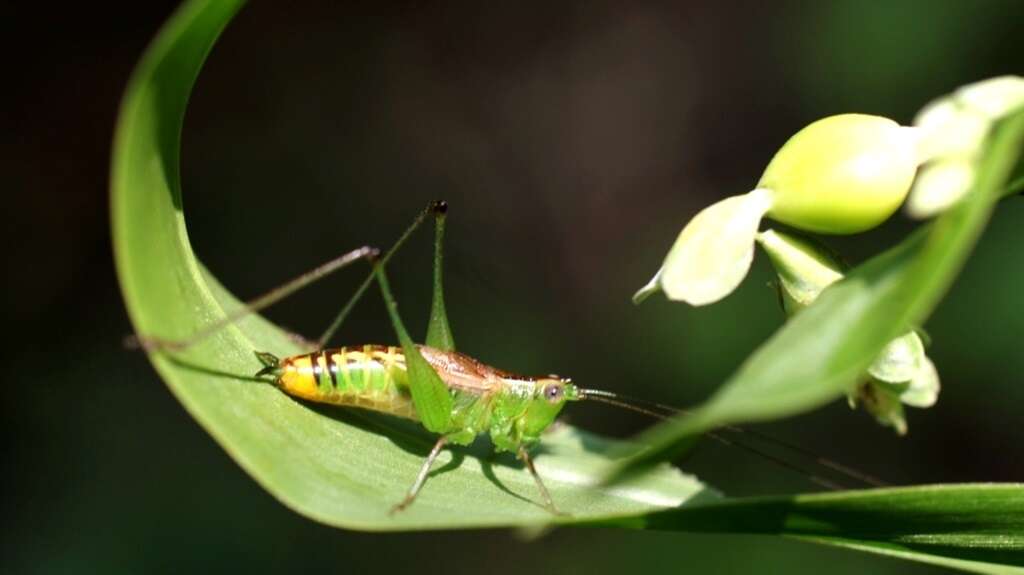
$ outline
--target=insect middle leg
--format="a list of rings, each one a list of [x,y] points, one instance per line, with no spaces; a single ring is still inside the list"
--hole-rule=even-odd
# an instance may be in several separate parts
[[[375,260],[373,268],[388,314],[403,351],[405,359],[409,391],[419,420],[427,430],[441,435],[424,464],[416,480],[404,499],[391,510],[391,514],[401,510],[413,502],[426,479],[432,465],[444,445],[450,441],[461,444],[468,444],[477,435],[474,430],[453,420],[453,392],[433,368],[423,357],[411,338],[400,316],[397,303],[391,291],[383,263]],[[441,244],[443,236],[444,210],[438,212],[436,220],[434,282],[434,298],[426,341],[427,346],[452,349],[454,345],[444,308],[441,281]]]
[[[410,488],[403,500],[391,508],[389,515],[403,510],[412,504],[424,484],[434,462],[446,444],[448,440],[447,436],[443,436],[438,439],[421,468],[414,483]]]
[[[543,499],[545,507],[554,515],[565,515],[556,508],[550,495],[539,474],[536,469],[532,460],[527,450],[524,446],[520,445],[517,451],[517,455],[524,463],[534,479]]]

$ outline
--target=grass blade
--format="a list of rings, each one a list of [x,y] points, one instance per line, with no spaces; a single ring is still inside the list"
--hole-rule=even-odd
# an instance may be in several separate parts
[[[635,528],[695,532],[774,534],[909,559],[981,573],[1024,573],[1024,492],[1024,484],[960,484],[876,489],[784,497],[737,499],[654,513],[622,523]]]

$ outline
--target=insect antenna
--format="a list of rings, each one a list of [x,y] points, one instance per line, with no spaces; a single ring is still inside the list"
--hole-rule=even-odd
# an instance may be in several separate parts
[[[665,409],[667,406],[632,399],[619,396],[613,393],[600,390],[582,389],[579,392],[580,397],[585,400],[590,400],[615,406],[663,420],[669,419],[679,411]],[[655,407],[664,409],[669,413],[660,413],[640,405],[651,403],[651,407]]]
[[[733,425],[722,426],[721,430],[737,435],[744,435],[769,444],[773,444],[847,478],[867,485],[879,487],[887,484],[876,478],[820,456],[806,449],[763,433]],[[625,396],[602,390],[590,389],[579,389],[580,398],[608,404],[663,420],[679,415],[689,413],[685,410],[651,401]],[[843,485],[820,476],[808,469],[765,451],[747,443],[730,438],[717,431],[709,431],[704,434],[721,444],[733,446],[771,461],[782,467],[801,474],[814,483],[832,490],[844,489]]]

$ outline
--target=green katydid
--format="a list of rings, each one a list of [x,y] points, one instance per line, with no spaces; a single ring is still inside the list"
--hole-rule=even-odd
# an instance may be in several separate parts
[[[273,375],[275,385],[290,395],[317,402],[359,407],[420,421],[426,429],[440,435],[406,497],[391,510],[401,510],[413,502],[440,451],[448,444],[468,445],[481,433],[487,433],[498,450],[514,452],[534,477],[546,508],[554,513],[558,511],[535,468],[527,450],[553,422],[566,402],[587,398],[588,391],[577,388],[570,380],[555,376],[533,377],[516,375],[486,365],[456,351],[444,307],[442,283],[443,238],[446,202],[434,202],[420,215],[386,255],[366,247],[353,250],[248,303],[242,310],[181,341],[164,341],[146,337],[140,339],[147,348],[181,349],[250,313],[263,309],[326,275],[363,258],[372,262],[373,272],[353,296],[314,347],[317,351],[280,359],[268,352],[255,352],[264,367],[257,376]],[[384,268],[387,261],[432,212],[435,222],[434,281],[433,305],[424,347],[414,344],[400,317]],[[327,349],[323,347],[374,279],[379,285],[401,347],[372,345]]]
[[[419,421],[427,430],[439,435],[405,497],[392,508],[392,513],[404,509],[415,500],[440,452],[449,444],[468,445],[479,435],[488,434],[496,450],[512,452],[522,461],[534,479],[544,505],[551,513],[559,513],[532,461],[529,450],[555,420],[567,401],[594,400],[664,419],[678,411],[667,406],[623,397],[606,391],[579,388],[569,379],[552,375],[539,377],[522,376],[492,367],[456,351],[445,308],[443,290],[443,242],[447,204],[441,200],[426,207],[386,254],[366,246],[350,251],[247,303],[244,307],[182,340],[171,341],[142,336],[136,341],[146,348],[170,351],[183,349],[245,316],[261,310],[333,272],[363,259],[370,262],[373,269],[321,337],[308,345],[311,352],[284,358],[262,351],[254,352],[263,366],[256,376],[273,376],[273,384],[291,396],[315,402],[363,408]],[[435,224],[432,307],[424,346],[414,344],[402,321],[385,272],[387,262],[417,228],[433,214]],[[400,346],[365,345],[334,348],[324,347],[374,280],[378,283]],[[871,483],[875,481],[817,457],[816,462],[859,481]],[[807,456],[806,451],[750,431],[745,432]],[[752,447],[709,434],[716,439],[765,455]],[[836,485],[811,475],[809,479],[830,487]],[[804,471],[784,461],[767,456],[786,467]]]

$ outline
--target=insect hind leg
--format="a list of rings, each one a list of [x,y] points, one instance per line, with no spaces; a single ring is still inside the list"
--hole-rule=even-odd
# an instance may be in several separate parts
[[[334,258],[246,303],[242,307],[207,325],[182,339],[175,340],[149,336],[133,335],[125,340],[126,347],[133,349],[141,348],[150,351],[180,351],[185,349],[226,327],[235,323],[282,300],[305,287],[359,260],[375,261],[378,257],[381,250],[368,246],[363,246]]]
[[[443,227],[444,215],[447,210],[447,201],[437,200],[429,203],[418,215],[387,252],[378,258],[370,258],[377,261],[381,266],[385,266],[391,258],[405,243],[408,239],[424,222],[429,216],[434,215],[436,225],[440,226],[438,233],[443,235]],[[317,340],[315,349],[323,349],[338,330],[353,308],[369,288],[375,277],[375,272],[371,271],[335,317],[329,326]],[[435,239],[435,288],[440,285],[436,275],[440,271],[436,253],[439,248],[439,239]],[[443,301],[441,310],[443,314]],[[435,302],[439,299],[435,296]]]
[[[382,257],[376,248],[364,246],[341,255],[248,302],[241,308],[181,339],[170,339],[147,335],[131,335],[125,338],[124,346],[129,349],[142,349],[148,351],[182,351],[216,332],[272,305],[326,276],[360,259],[377,260],[384,264],[395,254],[431,214],[442,219],[448,205],[443,201],[433,201],[417,215],[412,223]],[[309,350],[323,349],[373,281],[375,274],[371,271],[322,335],[314,342],[293,335],[292,339],[302,347]]]

